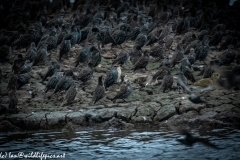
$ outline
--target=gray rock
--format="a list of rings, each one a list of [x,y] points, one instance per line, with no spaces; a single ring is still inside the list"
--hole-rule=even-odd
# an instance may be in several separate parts
[[[170,103],[167,105],[165,105],[159,110],[154,118],[154,121],[161,121],[166,120],[175,115],[176,112],[175,105],[174,105]]]

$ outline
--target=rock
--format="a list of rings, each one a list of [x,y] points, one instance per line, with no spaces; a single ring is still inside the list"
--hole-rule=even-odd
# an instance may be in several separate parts
[[[160,121],[158,122],[165,120],[166,120],[175,115],[176,112],[175,105],[174,105],[170,103],[167,105],[163,105],[161,109],[159,110],[158,111],[155,117],[154,116],[154,121]]]
[[[123,121],[120,119],[113,117],[113,118],[103,124],[104,128],[107,129],[111,128],[112,129],[117,129],[121,130],[126,129],[130,129],[134,128],[134,125],[130,123],[127,123]]]
[[[5,120],[1,122],[0,123],[0,131],[3,132],[10,132],[8,131],[14,132],[21,131],[21,129],[9,122],[10,121]]]
[[[48,114],[46,114],[46,118],[47,124],[46,124],[48,129],[50,129],[51,127],[51,129],[63,127],[66,124],[65,117],[67,113],[58,111],[54,112],[52,112]]]

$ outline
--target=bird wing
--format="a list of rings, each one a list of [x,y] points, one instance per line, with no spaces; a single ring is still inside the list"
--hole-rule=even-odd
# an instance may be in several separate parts
[[[186,90],[188,94],[191,94],[192,92],[189,87],[185,85],[183,81],[179,78],[178,77],[177,81],[180,86],[184,88],[184,90]]]
[[[198,138],[198,142],[199,142],[205,145],[206,146],[216,149],[221,149],[218,147],[214,144],[210,142],[206,139],[200,138]]]

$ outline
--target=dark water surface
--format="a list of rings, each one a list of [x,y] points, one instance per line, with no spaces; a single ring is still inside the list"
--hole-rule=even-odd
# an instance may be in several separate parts
[[[12,155],[16,155],[20,152],[23,152],[26,156],[32,152],[41,154],[42,153],[52,155],[65,155],[65,160],[82,160],[86,159],[103,160],[157,160],[170,160],[174,159],[179,160],[183,159],[186,160],[240,160],[240,130],[228,129],[230,128],[223,129],[219,129],[208,131],[191,131],[194,135],[209,139],[213,143],[223,149],[216,150],[197,143],[192,148],[181,144],[176,139],[181,138],[181,135],[172,131],[167,130],[163,128],[159,130],[139,129],[127,131],[121,130],[122,131],[110,130],[90,130],[75,132],[55,132],[25,133],[0,133],[0,159],[15,159],[9,157],[10,151]],[[4,155],[7,154],[7,156],[3,158]],[[33,158],[37,160],[41,158]],[[29,158],[21,158],[24,159],[31,159]]]

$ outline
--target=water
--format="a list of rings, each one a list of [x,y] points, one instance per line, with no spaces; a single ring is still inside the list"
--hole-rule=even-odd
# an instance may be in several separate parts
[[[23,152],[26,156],[32,152],[35,153],[39,153],[59,155],[65,155],[65,159],[71,160],[78,159],[83,160],[87,159],[102,160],[156,160],[172,160],[174,159],[179,160],[183,159],[188,160],[198,159],[203,160],[239,160],[240,156],[239,152],[240,148],[240,130],[228,129],[230,128],[207,131],[194,131],[193,134],[197,136],[201,135],[202,138],[206,138],[208,139],[222,149],[218,150],[199,144],[195,144],[194,146],[190,147],[180,144],[176,139],[182,137],[173,131],[169,131],[163,128],[164,129],[157,130],[139,129],[127,131],[121,130],[122,131],[108,130],[90,130],[75,132],[51,132],[29,133],[0,133],[0,158],[6,154],[8,156],[4,159],[9,159],[9,153],[16,156],[19,152]]]

